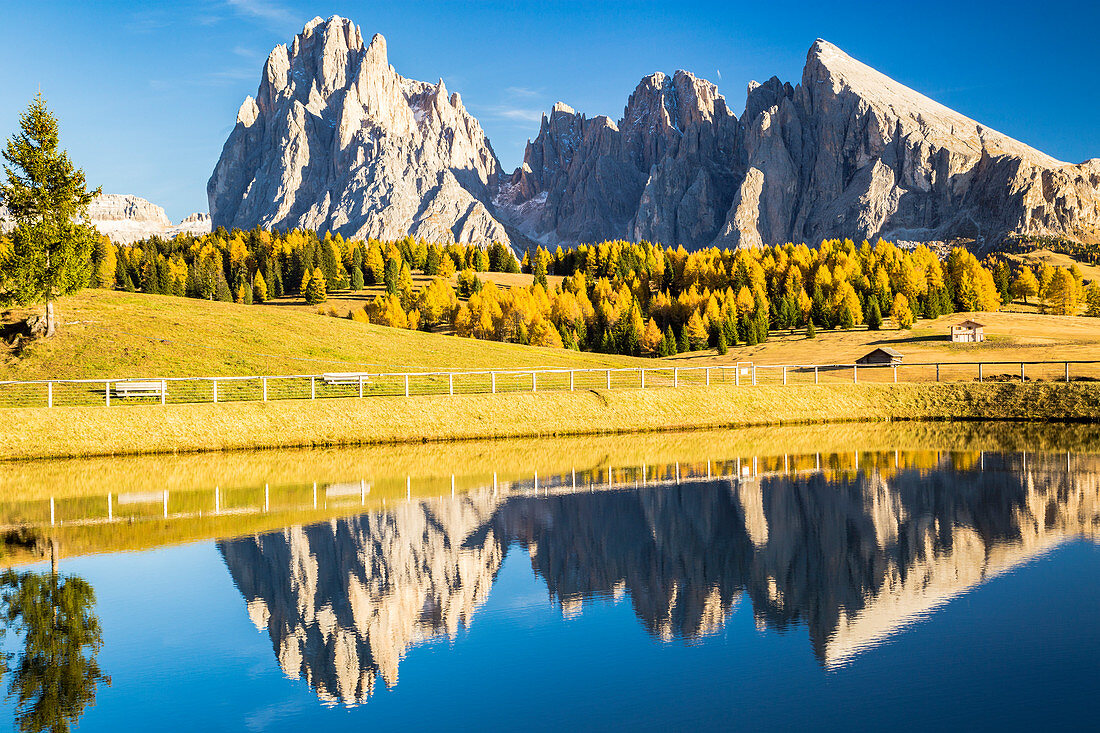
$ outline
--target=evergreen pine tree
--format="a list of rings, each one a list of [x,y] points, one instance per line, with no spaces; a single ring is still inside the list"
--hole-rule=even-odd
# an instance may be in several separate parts
[[[870,330],[876,331],[880,329],[883,321],[877,300],[871,297],[868,301],[870,305],[868,312],[865,318],[867,324]]]
[[[315,305],[327,301],[327,286],[324,275],[320,268],[315,268],[306,286],[304,296],[306,304],[311,305]]]
[[[17,227],[9,235],[10,245],[0,259],[0,302],[24,304],[45,303],[45,336],[52,336],[56,329],[53,301],[57,297],[71,293],[87,285],[92,274],[92,255],[99,234],[87,220],[87,208],[100,189],[88,191],[83,171],[75,167],[66,153],[59,146],[58,124],[40,93],[20,118],[20,131],[9,139],[3,153],[6,181],[0,185],[0,202],[6,206]]]

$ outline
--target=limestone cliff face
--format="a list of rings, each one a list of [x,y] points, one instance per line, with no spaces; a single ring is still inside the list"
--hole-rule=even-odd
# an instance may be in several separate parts
[[[485,205],[500,175],[500,165],[478,122],[467,112],[458,93],[449,93],[441,80],[436,84],[405,79],[389,65],[385,39],[378,34],[366,45],[358,26],[336,15],[325,22],[315,17],[289,46],[277,46],[266,61],[256,98],[247,97],[207,187],[213,226],[286,229],[298,227],[342,233],[345,237],[401,238],[407,234],[436,241],[509,242],[507,233]]]
[[[618,125],[603,116],[589,120],[561,103],[543,121],[538,137],[527,145],[523,166],[503,186],[495,202],[501,214],[530,237],[546,242],[583,242],[614,238],[677,242],[695,248],[708,244],[715,238],[734,193],[738,131],[737,120],[714,85],[681,70],[671,77],[658,73],[644,78],[632,94]]]
[[[1074,237],[1100,226],[1100,158],[1077,165],[1063,163],[963,116],[871,69],[820,39],[810,49],[800,85],[793,87],[776,79],[750,85],[743,115],[738,121],[712,85],[685,72],[647,77],[634,92],[618,125],[556,108],[527,149],[523,166],[502,187],[498,213],[530,236],[549,243],[570,243],[614,238],[643,239],[692,248],[708,245],[741,246],[842,237],[912,241],[975,240],[979,247],[991,247],[1011,234],[1050,234]]]

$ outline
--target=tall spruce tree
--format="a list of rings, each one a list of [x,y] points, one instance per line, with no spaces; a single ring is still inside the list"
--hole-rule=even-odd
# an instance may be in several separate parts
[[[100,189],[88,191],[83,171],[75,166],[59,145],[58,124],[40,92],[20,118],[20,131],[7,141],[3,154],[6,181],[0,185],[0,203],[5,204],[17,226],[11,234],[11,246],[0,263],[0,302],[24,305],[45,303],[45,336],[52,336],[56,330],[53,300],[86,286],[92,274],[92,257],[98,237],[95,227],[87,222],[87,208]]]

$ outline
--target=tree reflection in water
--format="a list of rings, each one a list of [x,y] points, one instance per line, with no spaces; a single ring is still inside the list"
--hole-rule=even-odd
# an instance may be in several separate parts
[[[22,649],[4,656],[0,670],[9,674],[8,697],[15,700],[15,723],[19,731],[37,731],[66,732],[78,721],[86,708],[94,704],[97,686],[101,681],[110,684],[110,678],[102,673],[96,659],[102,644],[102,633],[95,609],[94,589],[83,578],[59,575],[54,571],[42,573],[7,570],[0,575],[0,612],[4,625],[0,630],[0,634],[10,630],[22,637]]]

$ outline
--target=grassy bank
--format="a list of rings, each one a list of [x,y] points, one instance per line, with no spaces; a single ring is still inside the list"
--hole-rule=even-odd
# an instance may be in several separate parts
[[[968,420],[1097,421],[1100,417],[1100,385],[1044,383],[892,384],[765,386],[527,393],[503,395],[471,395],[206,404],[129,406],[123,409],[92,408],[16,409],[4,410],[5,425],[0,431],[0,459],[14,459],[309,446],[357,445],[533,436],[554,436],[796,423],[922,419]]]

